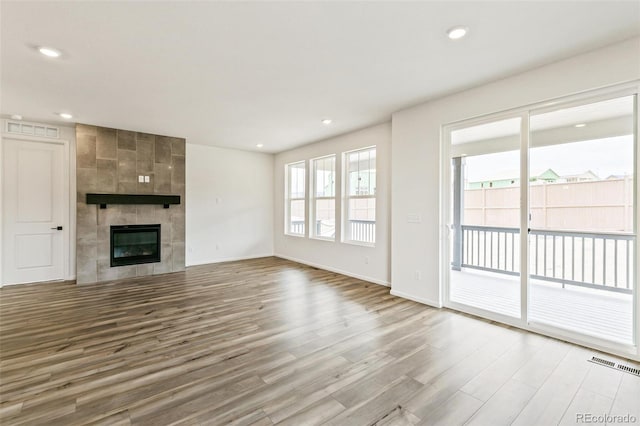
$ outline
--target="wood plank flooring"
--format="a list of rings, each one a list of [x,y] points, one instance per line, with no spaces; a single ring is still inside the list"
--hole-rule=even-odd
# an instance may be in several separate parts
[[[640,420],[640,378],[586,362],[596,352],[531,333],[484,321],[444,309],[439,310],[389,295],[388,288],[276,258],[267,258],[188,268],[187,272],[82,286],[66,283],[13,286],[0,289],[0,424],[84,425],[89,424],[190,425],[194,424],[377,425],[536,425],[575,424],[577,413],[633,415]]]

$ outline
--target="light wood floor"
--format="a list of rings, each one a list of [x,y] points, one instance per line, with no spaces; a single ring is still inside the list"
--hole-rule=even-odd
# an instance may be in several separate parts
[[[82,286],[67,283],[14,286],[1,289],[1,389],[0,421],[4,424],[145,424],[279,424],[390,425],[415,424],[532,425],[575,424],[577,413],[634,415],[640,420],[640,378],[587,362],[593,351],[534,334],[491,323],[447,310],[439,310],[391,296],[387,288],[276,258],[269,258],[189,268],[185,273]]]

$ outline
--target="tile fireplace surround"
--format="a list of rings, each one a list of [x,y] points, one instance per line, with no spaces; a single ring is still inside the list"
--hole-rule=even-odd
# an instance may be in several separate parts
[[[185,139],[78,124],[76,128],[77,156],[77,284],[90,283],[116,279],[181,271],[185,268]],[[110,267],[110,225],[161,224],[161,262],[114,267]],[[108,205],[106,209],[100,209],[98,205],[86,205],[86,193],[145,194],[181,195],[181,204],[166,209],[161,205]],[[149,177],[149,183],[137,182],[140,175]]]

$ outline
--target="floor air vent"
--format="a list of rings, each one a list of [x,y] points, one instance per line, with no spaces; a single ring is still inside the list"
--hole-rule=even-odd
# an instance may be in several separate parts
[[[618,363],[617,368],[621,370],[637,376],[640,377],[640,368],[636,368],[621,364],[619,364]]]
[[[602,365],[607,366],[613,368],[615,368],[615,363],[604,359],[593,356],[590,361],[591,362]]]
[[[635,375],[640,377],[640,368],[633,367],[623,364],[618,363],[597,357],[594,356],[588,361],[593,363],[605,366]]]

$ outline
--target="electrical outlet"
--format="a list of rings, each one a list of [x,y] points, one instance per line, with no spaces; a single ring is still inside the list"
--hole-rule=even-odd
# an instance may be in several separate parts
[[[150,181],[150,177],[148,176],[144,176],[144,179],[145,183],[149,183]]]
[[[144,183],[144,176],[140,175],[138,177],[138,182],[140,183]]]
[[[364,258],[365,264],[369,264],[369,257],[367,256]]]
[[[415,280],[421,280],[421,278],[422,274],[420,270],[416,270],[414,276],[415,276]]]

